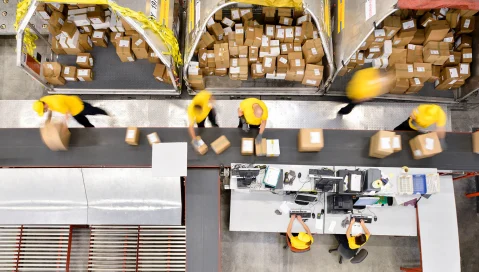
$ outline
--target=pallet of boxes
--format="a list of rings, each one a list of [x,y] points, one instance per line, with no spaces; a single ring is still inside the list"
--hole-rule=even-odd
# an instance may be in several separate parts
[[[400,10],[388,17],[382,22],[381,27],[375,30],[361,45],[358,52],[352,57],[347,65],[340,70],[339,74],[343,75],[357,68],[361,68],[364,63],[372,63],[373,67],[386,69],[395,75],[395,79],[391,84],[389,92],[393,94],[410,94],[419,92],[427,83],[434,84],[435,90],[451,90],[462,86],[470,75],[470,64],[472,60],[472,39],[471,34],[474,30],[476,11],[441,8],[432,10]]]
[[[109,5],[39,3],[37,10],[40,17],[47,22],[47,28],[51,36],[51,47],[53,52],[58,55],[77,55],[76,66],[63,66],[59,62],[56,67],[52,67],[51,63],[43,63],[43,74],[49,84],[58,85],[64,85],[66,81],[93,81],[93,74],[94,58],[92,54],[94,47],[108,48],[110,41],[115,48],[117,55],[122,62],[132,62],[138,59],[147,59],[152,63],[156,64],[153,75],[157,80],[168,83],[172,83],[165,67],[140,34],[115,12],[109,9]],[[58,65],[62,66],[60,76],[56,76]]]
[[[323,77],[322,59],[324,55],[322,44],[317,31],[308,14],[298,14],[289,8],[262,7],[262,17],[254,18],[252,8],[232,8],[230,17],[223,15],[221,10],[207,21],[207,31],[202,35],[197,48],[198,62],[189,67],[193,70],[187,73],[191,88],[198,90],[205,88],[205,76],[224,76],[228,75],[231,80],[243,80],[264,78],[278,80],[296,81],[308,86],[319,86]]]

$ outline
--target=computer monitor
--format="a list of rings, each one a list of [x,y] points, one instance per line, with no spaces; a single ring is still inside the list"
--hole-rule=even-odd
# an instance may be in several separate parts
[[[256,178],[259,174],[261,169],[257,168],[241,168],[239,169],[238,170],[238,176],[237,180],[238,184],[238,187],[248,187]]]
[[[318,201],[318,196],[315,194],[299,193],[296,195],[295,202],[296,204],[301,205],[307,205],[314,202]]]
[[[346,214],[352,212],[353,208],[353,203],[352,196],[350,195],[331,195],[327,197],[327,213],[338,214]]]
[[[338,182],[342,180],[342,178],[340,177],[318,177],[320,178],[315,178],[315,188],[317,191],[328,192],[333,190],[334,186],[337,186]]]
[[[373,205],[377,203],[380,199],[379,197],[358,197],[354,203],[354,207],[363,207]]]

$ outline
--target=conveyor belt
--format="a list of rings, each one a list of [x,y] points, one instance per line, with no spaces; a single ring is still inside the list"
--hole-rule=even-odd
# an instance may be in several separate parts
[[[220,209],[219,205],[220,201],[220,189],[218,169],[190,169],[187,174],[186,185],[186,226],[187,234],[186,238],[187,268],[187,272],[215,272],[220,271]]]
[[[419,160],[414,160],[410,151],[408,140],[416,134],[412,132],[401,132],[403,150],[384,159],[377,159],[368,157],[369,141],[375,131],[361,130],[325,130],[324,134],[325,146],[320,153],[298,153],[297,148],[297,129],[266,129],[264,138],[280,139],[281,156],[273,158],[246,156],[240,156],[241,137],[255,137],[257,132],[253,131],[248,134],[237,128],[206,128],[198,131],[206,143],[210,143],[223,134],[231,141],[231,147],[222,154],[217,156],[211,149],[206,155],[202,156],[195,153],[190,145],[188,152],[188,167],[215,167],[221,164],[228,165],[233,162],[256,163],[347,166],[395,167],[402,166],[432,168],[437,168],[441,170],[479,170],[479,156],[472,153],[471,133],[447,133],[448,148],[440,154],[431,158]],[[146,134],[157,131],[163,142],[191,142],[186,128],[141,128],[140,146],[129,146],[124,141],[126,129],[122,128],[97,128],[95,129],[71,129],[72,133],[70,148],[69,152],[52,152],[45,147],[41,140],[38,129],[0,129],[0,167],[151,167],[151,148],[146,139]]]

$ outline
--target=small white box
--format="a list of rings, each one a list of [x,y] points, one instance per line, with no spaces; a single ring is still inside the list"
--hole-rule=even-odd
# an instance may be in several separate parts
[[[73,17],[73,21],[77,27],[90,25],[91,23],[86,14],[81,14],[77,15],[74,15]]]
[[[269,157],[278,157],[280,154],[280,149],[279,140],[277,139],[268,139],[266,140],[267,146],[267,152],[266,156]]]

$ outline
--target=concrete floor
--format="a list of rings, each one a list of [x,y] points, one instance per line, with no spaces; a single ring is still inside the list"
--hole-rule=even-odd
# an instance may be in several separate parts
[[[241,233],[228,231],[230,195],[226,192],[222,192],[221,204],[222,256],[222,270],[230,272],[247,272],[266,271],[285,272],[308,271],[349,271],[354,266],[346,261],[342,265],[338,264],[338,253],[329,254],[328,249],[337,246],[333,236],[329,235],[316,236],[311,251],[303,254],[294,254],[288,250],[283,248],[285,242],[284,238],[276,234],[264,233]],[[354,265],[355,271],[399,271],[400,266],[414,266],[419,264],[419,255],[417,238],[403,237],[381,237],[373,235],[365,247],[369,252],[368,258],[360,265]],[[479,250],[477,250],[477,242],[479,238],[479,220],[476,208],[476,200],[464,198],[464,193],[475,192],[476,188],[474,179],[464,179],[454,183],[458,219],[462,272],[478,271],[479,259]],[[15,40],[8,37],[0,37],[0,88],[0,100],[26,100],[38,98],[45,94],[45,90],[25,73],[15,66]],[[475,110],[464,112],[452,112],[452,131],[471,131],[471,127],[479,127],[479,112]]]

